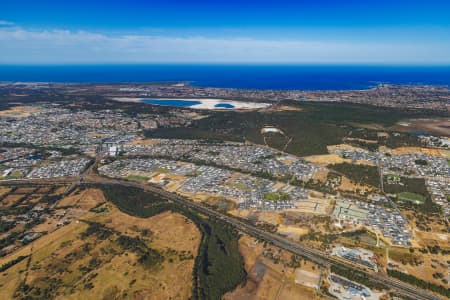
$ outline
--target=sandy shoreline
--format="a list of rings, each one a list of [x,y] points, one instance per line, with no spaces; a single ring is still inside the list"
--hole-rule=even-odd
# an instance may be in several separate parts
[[[267,103],[263,103],[247,102],[231,100],[217,99],[206,99],[184,98],[180,99],[166,98],[127,98],[123,97],[119,98],[115,97],[117,98],[112,98],[113,100],[123,102],[128,102],[139,103],[146,99],[157,100],[163,100],[196,101],[201,102],[200,104],[196,104],[188,107],[195,109],[212,109],[227,110],[231,110],[250,109],[248,110],[266,108],[272,104]],[[217,104],[229,104],[235,107],[234,108],[230,108],[216,107]]]

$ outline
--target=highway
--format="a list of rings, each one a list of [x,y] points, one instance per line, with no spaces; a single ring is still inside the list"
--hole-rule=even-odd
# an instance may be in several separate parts
[[[60,184],[65,183],[70,185],[72,190],[74,182],[81,184],[112,184],[138,188],[158,194],[182,206],[188,207],[208,216],[219,219],[233,226],[240,231],[254,237],[270,242],[276,246],[295,254],[306,258],[320,265],[327,267],[332,265],[337,266],[342,266],[357,271],[365,273],[371,281],[383,284],[390,288],[398,294],[412,299],[435,300],[442,299],[428,292],[417,287],[387,276],[370,271],[364,270],[352,265],[344,263],[338,259],[322,251],[293,242],[281,236],[264,231],[235,217],[229,216],[207,207],[201,204],[191,201],[180,196],[162,189],[158,187],[124,180],[107,178],[94,175],[82,176],[83,180],[72,179],[48,180],[39,179],[35,180],[14,180],[6,182],[1,182],[0,185],[27,185]]]

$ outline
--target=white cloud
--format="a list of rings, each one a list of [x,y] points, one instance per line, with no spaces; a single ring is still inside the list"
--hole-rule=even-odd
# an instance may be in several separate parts
[[[450,43],[442,44],[431,43],[423,44],[401,42],[340,42],[328,40],[284,40],[253,38],[230,38],[190,37],[170,37],[147,35],[109,35],[87,31],[49,30],[29,30],[18,27],[0,27],[0,63],[96,63],[115,62],[119,63],[186,62],[230,62],[253,63],[263,62],[284,63],[420,63],[450,63]]]
[[[15,23],[3,20],[0,20],[0,26],[13,26],[14,24]]]

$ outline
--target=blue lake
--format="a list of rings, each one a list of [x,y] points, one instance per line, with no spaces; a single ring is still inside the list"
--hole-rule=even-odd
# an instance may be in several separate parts
[[[216,104],[215,107],[218,108],[225,108],[230,109],[234,108],[234,105],[227,103],[218,103],[220,104]]]
[[[166,106],[179,107],[192,107],[190,106],[201,104],[201,102],[200,101],[192,100],[169,99],[145,99],[141,102],[156,105]]]

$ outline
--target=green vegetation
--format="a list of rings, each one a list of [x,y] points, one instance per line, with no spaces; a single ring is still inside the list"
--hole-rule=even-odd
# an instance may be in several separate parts
[[[14,231],[10,233],[5,237],[1,239],[0,240],[0,250],[14,243],[18,240],[24,236],[24,230],[20,231]],[[0,253],[0,257],[3,256],[3,252],[1,250]]]
[[[28,255],[24,256],[19,256],[16,258],[0,266],[0,272],[2,272],[6,271],[6,270],[20,262],[26,258],[30,256]]]
[[[420,165],[424,166],[428,165],[428,162],[425,160],[421,159],[417,159],[416,161],[415,159],[415,163],[416,165]]]
[[[288,194],[283,192],[271,192],[269,193],[265,193],[264,195],[264,199],[267,200],[272,201],[285,200],[289,200],[290,198]]]
[[[378,142],[372,143],[374,142],[369,142],[361,140],[346,140],[345,142],[353,146],[358,147],[369,150],[370,151],[377,151],[379,147],[379,146]]]
[[[384,177],[384,186],[385,192],[393,194],[398,194],[404,192],[408,192],[418,194],[424,196],[428,195],[428,193],[425,182],[424,178],[417,178],[401,177],[397,175],[388,175]],[[396,181],[395,184],[389,184],[387,178],[388,176],[391,180]]]
[[[425,197],[419,194],[408,192],[403,192],[396,195],[398,196],[398,200],[403,201],[408,201],[412,202],[416,204],[423,204],[425,201]]]
[[[380,187],[380,176],[377,167],[373,166],[362,165],[347,163],[342,163],[338,164],[334,164],[327,166],[330,168],[342,174],[347,177],[353,182],[363,185],[368,185],[376,187]]]
[[[124,250],[133,251],[138,255],[138,262],[146,267],[153,267],[160,264],[164,261],[164,258],[157,250],[149,248],[139,237],[132,237],[125,235],[121,235],[117,240],[118,245]]]
[[[40,202],[41,203],[53,204],[60,200],[63,197],[60,195],[52,195],[46,194],[41,197]]]
[[[6,221],[0,221],[0,233],[3,233],[8,231],[13,228],[14,228],[15,224],[15,222],[11,221],[10,222]]]
[[[250,190],[248,186],[247,185],[243,183],[237,182],[238,183],[234,183],[233,186],[239,189],[244,190]]]
[[[88,228],[83,232],[80,236],[81,239],[85,239],[90,236],[95,236],[99,240],[103,240],[107,239],[112,236],[115,232],[113,230],[106,227],[102,224],[95,222],[93,222],[83,221],[89,224]]]
[[[254,111],[235,113],[237,112],[211,112],[209,117],[194,121],[190,126],[175,128],[160,128],[146,132],[146,137],[193,139],[203,139],[213,141],[249,141],[260,144],[264,144],[264,139],[260,132],[261,128],[269,124],[281,129],[292,139],[285,151],[299,156],[318,154],[327,154],[327,145],[339,144],[346,137],[355,131],[355,124],[377,124],[388,127],[393,125],[400,120],[410,117],[415,116],[413,113],[362,105],[340,103],[339,105],[332,103],[316,103],[285,101],[284,104],[300,107],[301,111],[258,112]],[[279,135],[274,135],[266,140],[270,146],[280,150],[284,148],[287,142],[286,137]],[[409,145],[409,140],[405,138],[401,145]],[[416,145],[417,136],[412,142]],[[377,132],[373,130],[365,130],[372,132]],[[411,135],[405,135],[408,139]]]
[[[395,270],[392,270],[388,269],[387,272],[389,276],[397,278],[403,281],[417,286],[424,289],[427,289],[445,296],[450,298],[450,289],[442,286],[427,282],[414,276]]]
[[[156,168],[154,171],[158,173],[168,173],[171,171],[165,168]]]
[[[393,177],[389,175],[384,177],[384,189],[386,193],[395,194],[399,195],[398,200],[404,201],[402,205],[410,206],[414,206],[424,212],[435,212],[439,211],[439,207],[433,202],[431,196],[428,191],[425,183],[425,179],[421,178],[399,177]],[[416,201],[420,201],[420,203],[416,205]],[[391,183],[389,185],[389,180]],[[390,179],[387,177],[391,177]]]
[[[389,174],[385,175],[386,179],[393,181],[397,181],[401,180],[401,176],[396,174]]]
[[[136,175],[130,175],[126,177],[127,180],[141,182],[145,182],[149,180],[149,178],[144,176]]]
[[[397,132],[394,134],[391,133],[386,136],[378,136],[378,131],[365,128],[358,128],[352,131],[349,135],[349,137],[361,139],[364,139],[362,140],[357,140],[348,141],[346,142],[355,146],[364,148],[371,151],[377,150],[379,146],[386,146],[390,148],[395,148],[405,146],[422,146],[420,139],[415,135],[410,134],[406,133]],[[371,143],[364,141],[363,140],[369,140],[377,142],[375,143]],[[385,123],[385,127],[391,126],[386,124]],[[375,121],[375,123],[380,123],[380,121]]]
[[[126,213],[134,216],[146,218],[168,210],[182,214],[194,222],[198,227],[202,234],[202,238],[198,254],[195,260],[195,265],[193,273],[194,283],[192,299],[221,299],[224,293],[233,290],[236,286],[244,281],[246,277],[243,260],[238,248],[238,242],[239,236],[236,230],[219,220],[205,218],[198,215],[198,213],[187,208],[170,203],[165,199],[158,195],[135,188],[127,187],[116,185],[100,185],[95,187],[101,188],[104,193],[106,198],[114,204],[121,210]],[[140,242],[132,241],[134,243]]]

